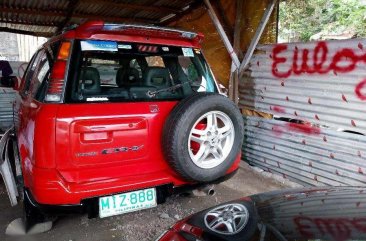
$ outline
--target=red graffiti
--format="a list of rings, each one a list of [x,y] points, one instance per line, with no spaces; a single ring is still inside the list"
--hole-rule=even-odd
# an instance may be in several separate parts
[[[362,90],[363,89],[366,87],[366,79],[362,81],[356,86],[355,91],[356,96],[361,100],[366,100],[366,93],[363,93]]]
[[[286,112],[285,108],[278,106],[273,106],[271,109],[275,112],[285,114],[283,113],[287,113]]]
[[[298,132],[303,134],[312,135],[319,135],[321,132],[320,128],[319,128],[315,126],[311,125],[311,123],[305,123],[301,124],[297,123],[287,123],[287,126],[288,130],[295,132]]]
[[[284,131],[280,126],[274,125],[272,128],[272,130],[277,137],[280,137],[283,133]]]
[[[274,47],[271,55],[273,60],[272,69],[272,74],[278,78],[288,78],[292,75],[313,74],[327,74],[332,71],[336,76],[339,73],[348,73],[354,70],[359,62],[363,62],[366,63],[366,54],[359,55],[349,48],[344,48],[338,51],[334,55],[330,55],[328,47],[326,42],[319,42],[315,47],[312,54],[310,50],[305,48],[301,50],[297,47],[293,50],[292,61],[291,63],[287,56],[281,54],[286,52],[289,47],[285,44],[279,44]],[[356,86],[355,91],[356,96],[361,100],[366,101],[366,91],[362,91],[366,86],[366,78]],[[365,49],[361,43],[357,47],[362,50]],[[347,100],[343,94],[342,99],[347,102]],[[279,70],[282,65],[281,69],[288,68],[281,71]],[[311,104],[310,97],[308,103]],[[326,63],[329,61],[330,59],[330,63]]]
[[[358,55],[351,49],[347,48],[341,49],[332,56],[329,56],[329,51],[326,42],[319,42],[311,55],[309,49],[299,50],[296,46],[293,52],[293,56],[292,63],[289,63],[288,58],[280,54],[288,50],[288,46],[284,44],[280,44],[273,48],[272,57],[273,55],[272,73],[275,77],[282,78],[287,78],[293,75],[301,75],[305,73],[310,74],[326,74],[332,71],[336,74],[339,73],[347,73],[353,71],[356,67],[358,62],[366,62],[366,54]],[[289,66],[287,71],[279,71],[280,65]],[[326,65],[327,59],[331,59],[330,64]],[[309,61],[312,60],[312,65]]]
[[[330,238],[337,241],[343,241],[359,236],[366,233],[366,218],[356,218],[352,219],[348,218],[316,218],[304,217],[295,217],[293,221],[297,228],[297,229],[302,236],[308,239],[319,238]]]

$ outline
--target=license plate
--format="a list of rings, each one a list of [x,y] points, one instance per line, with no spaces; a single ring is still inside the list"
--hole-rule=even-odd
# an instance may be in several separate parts
[[[156,188],[147,189],[119,194],[111,196],[103,197],[99,198],[99,217],[101,218],[127,213],[150,208],[157,206],[156,195]]]

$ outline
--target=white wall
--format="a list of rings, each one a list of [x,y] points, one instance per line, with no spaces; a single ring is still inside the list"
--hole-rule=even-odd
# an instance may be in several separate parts
[[[47,41],[47,38],[41,37],[37,37],[28,35],[16,34],[17,41],[18,47],[19,58],[18,61],[24,61],[28,62],[31,58],[35,52],[41,45]]]

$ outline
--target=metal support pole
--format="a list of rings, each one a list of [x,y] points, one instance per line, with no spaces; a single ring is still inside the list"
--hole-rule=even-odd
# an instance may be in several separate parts
[[[244,71],[247,67],[254,52],[263,33],[265,28],[277,2],[277,0],[272,0],[272,1],[268,6],[265,11],[261,21],[258,27],[254,37],[252,40],[250,45],[244,57],[243,61],[240,66],[239,71],[240,78],[242,76]]]
[[[204,0],[205,3],[207,8],[208,8],[208,12],[220,36],[223,41],[226,48],[232,60],[236,67],[237,68],[239,68],[240,64],[240,62],[237,55],[234,50],[219,20],[209,0]]]

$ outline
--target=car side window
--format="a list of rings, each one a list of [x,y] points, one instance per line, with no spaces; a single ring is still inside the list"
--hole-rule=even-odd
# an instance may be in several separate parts
[[[36,71],[32,78],[30,91],[33,98],[40,101],[42,98],[42,94],[47,82],[46,80],[49,76],[50,70],[50,66],[49,61],[47,57],[47,55],[43,49],[40,53]]]
[[[28,66],[26,71],[24,75],[24,86],[21,92],[22,95],[24,96],[28,95],[32,79],[37,67],[37,64],[42,53],[40,52],[42,51],[38,51],[34,56]]]

